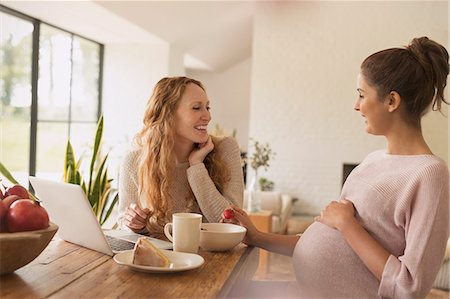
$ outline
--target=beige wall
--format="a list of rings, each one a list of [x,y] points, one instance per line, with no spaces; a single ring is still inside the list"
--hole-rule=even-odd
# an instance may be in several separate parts
[[[366,135],[361,115],[352,109],[356,96],[356,78],[360,64],[365,57],[380,49],[405,45],[414,37],[426,35],[439,42],[447,45],[448,31],[448,11],[447,2],[279,2],[269,4],[256,15],[253,43],[250,119],[249,135],[263,141],[269,142],[277,153],[276,159],[267,173],[263,175],[275,181],[276,188],[289,193],[298,198],[297,212],[308,213],[318,213],[325,204],[339,196],[341,186],[342,164],[346,162],[358,163],[371,151],[386,147],[384,138]],[[434,152],[446,160],[448,156],[448,130],[447,119],[438,113],[432,113],[424,122],[424,133]]]

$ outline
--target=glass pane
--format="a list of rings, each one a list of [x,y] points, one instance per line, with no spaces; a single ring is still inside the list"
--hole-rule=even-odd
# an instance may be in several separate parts
[[[99,68],[99,45],[95,43],[74,36],[73,51],[72,98],[71,113],[71,119],[74,121],[97,121],[98,101]]]
[[[92,153],[94,145],[95,132],[97,124],[95,123],[72,123],[70,131],[70,140],[77,160],[82,158],[82,163],[80,169],[84,178],[89,175],[89,170]]]
[[[67,121],[69,115],[70,93],[71,67],[71,46],[72,40],[69,34],[55,28],[42,24],[40,34],[39,65],[38,110],[38,120],[62,120]]]
[[[0,160],[12,173],[15,178],[24,186],[28,186],[30,125],[31,87],[32,31],[34,30],[32,24],[21,19],[0,12],[0,26],[1,30],[0,39],[0,63],[1,67],[0,78]]]
[[[36,169],[37,176],[43,177],[54,178],[61,181],[64,171],[64,165],[65,151],[68,133],[68,123],[55,123],[39,122],[37,129],[37,146]]]

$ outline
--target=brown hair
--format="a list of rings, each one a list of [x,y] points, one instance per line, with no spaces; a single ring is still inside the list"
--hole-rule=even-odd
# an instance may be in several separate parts
[[[135,137],[135,141],[140,150],[138,173],[139,179],[139,196],[145,200],[153,215],[148,225],[150,232],[159,232],[164,224],[169,221],[172,213],[171,198],[169,188],[173,177],[172,173],[175,166],[175,159],[173,151],[174,141],[174,116],[180,100],[188,84],[195,84],[205,90],[201,82],[187,77],[167,77],[160,80],[156,85],[146,108],[144,116],[144,126]],[[219,191],[223,191],[224,184],[229,180],[229,171],[215,149],[205,157],[204,163],[212,179]],[[194,204],[195,198],[191,189],[188,195],[188,209]],[[217,141],[213,139],[215,146]]]
[[[441,106],[442,102],[449,104],[444,97],[444,90],[449,72],[449,55],[446,49],[441,45],[425,37],[414,38],[406,48],[394,48],[388,49],[372,54],[364,60],[361,66],[361,74],[369,84],[377,89],[378,96],[382,100],[392,91],[396,91],[401,97],[401,103],[404,107],[406,113],[404,115],[407,122],[415,126],[420,126],[421,117],[426,114],[430,106],[435,110],[441,111]]]

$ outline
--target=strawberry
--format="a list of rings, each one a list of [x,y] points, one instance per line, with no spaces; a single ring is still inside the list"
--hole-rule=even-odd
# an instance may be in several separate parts
[[[223,215],[225,219],[230,219],[234,218],[234,210],[230,208],[229,209],[225,209],[223,213]]]

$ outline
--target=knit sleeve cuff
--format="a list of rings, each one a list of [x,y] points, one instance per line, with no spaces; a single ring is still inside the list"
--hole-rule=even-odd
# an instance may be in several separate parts
[[[204,164],[205,163],[198,163],[198,164],[191,166],[187,169],[187,175],[189,180],[193,179],[193,180],[196,184],[198,182],[194,179],[196,178],[197,178],[199,174],[207,175],[209,176],[208,172]]]
[[[394,255],[390,255],[386,263],[383,271],[381,280],[380,285],[378,290],[378,294],[382,297],[394,298],[395,293],[396,279],[400,271],[401,267],[401,263]]]

